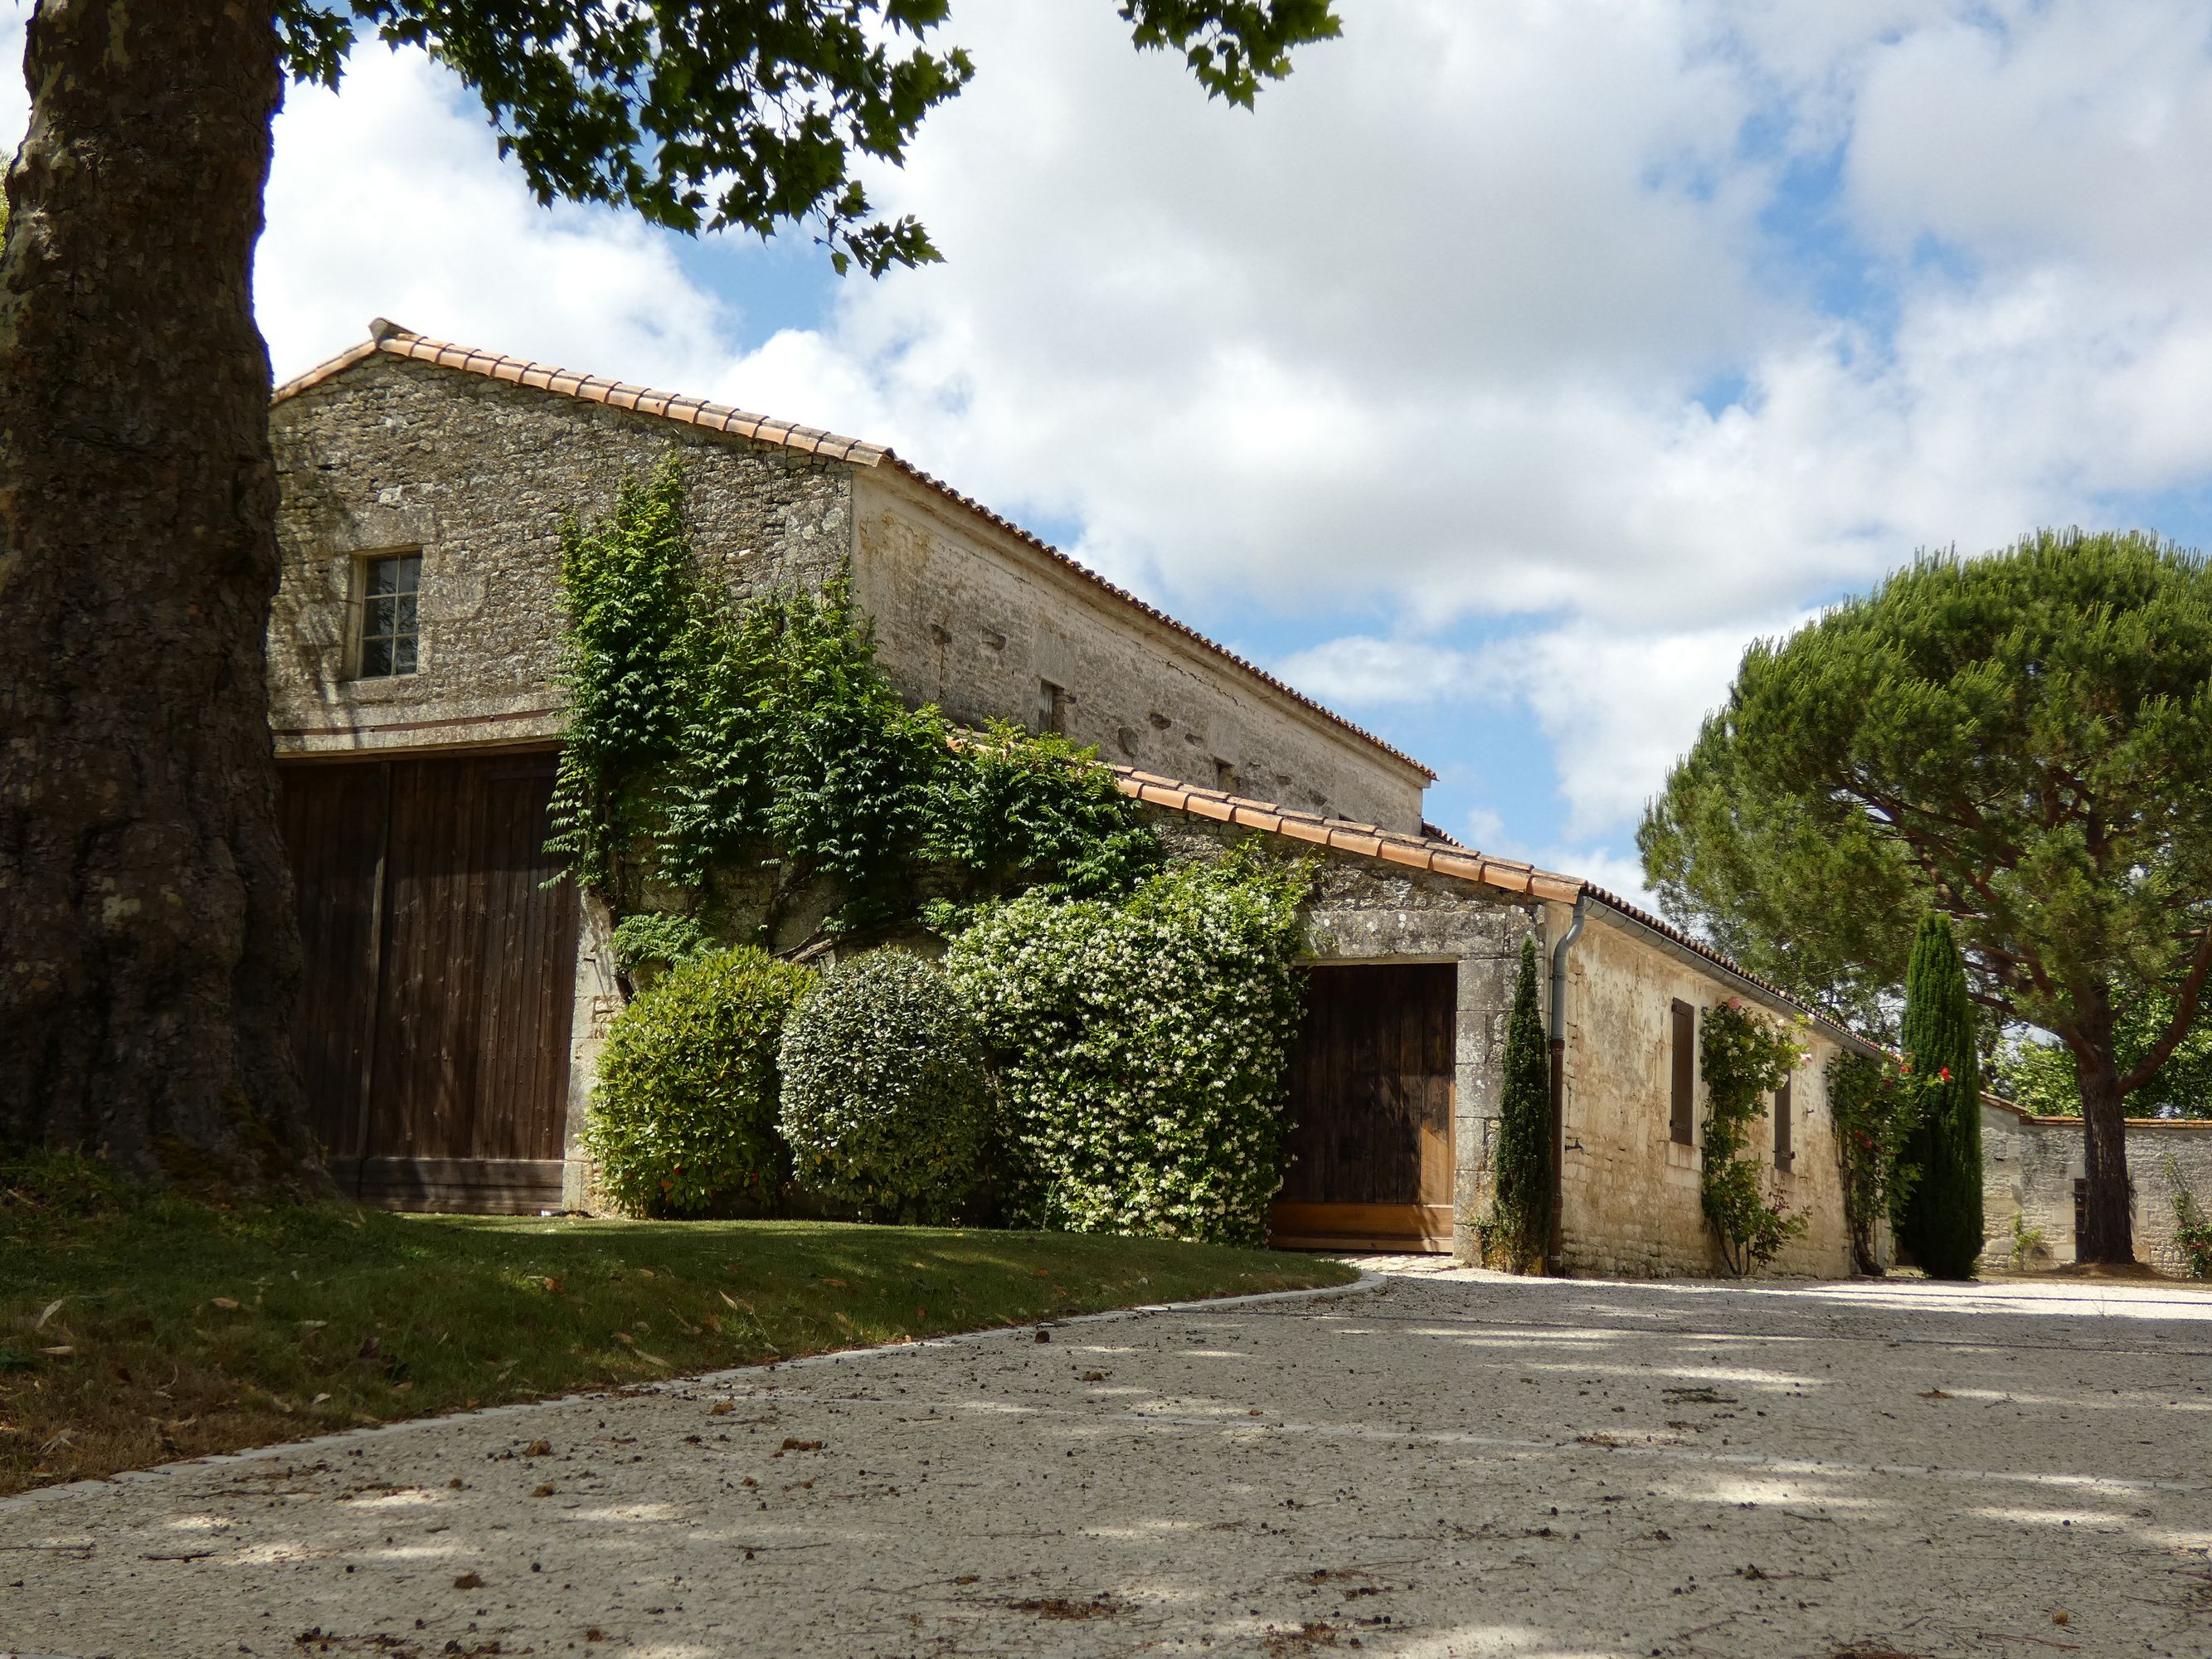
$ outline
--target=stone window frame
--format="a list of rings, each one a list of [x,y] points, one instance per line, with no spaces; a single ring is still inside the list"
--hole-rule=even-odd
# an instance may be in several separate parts
[[[1068,718],[1074,699],[1066,686],[1042,676],[1038,678],[1034,713],[1036,729],[1039,735],[1066,736],[1068,732]]]
[[[422,606],[427,562],[422,546],[402,545],[359,550],[349,556],[349,569],[345,678],[370,686],[408,681],[420,675],[425,668]],[[396,592],[394,597],[414,599],[413,629],[403,636],[410,640],[413,646],[413,666],[402,670],[396,667],[376,672],[368,672],[367,653],[370,582],[374,568],[386,562],[413,559],[414,586],[411,592]]]

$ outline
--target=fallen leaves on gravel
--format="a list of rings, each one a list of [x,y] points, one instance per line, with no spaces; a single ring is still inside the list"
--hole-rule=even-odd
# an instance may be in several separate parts
[[[1086,1601],[1074,1601],[1060,1597],[1026,1598],[1009,1602],[1012,1608],[1043,1618],[1065,1620],[1081,1620],[1115,1616],[1124,1610],[1108,1597],[1100,1596]]]
[[[1262,1640],[1261,1651],[1273,1659],[1288,1659],[1291,1656],[1309,1652],[1316,1648],[1338,1646],[1338,1632],[1334,1627],[1320,1621],[1307,1621],[1295,1630],[1272,1632]]]

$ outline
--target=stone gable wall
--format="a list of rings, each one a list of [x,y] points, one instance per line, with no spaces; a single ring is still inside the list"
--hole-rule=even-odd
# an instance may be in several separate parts
[[[731,436],[485,379],[470,373],[379,355],[274,407],[270,421],[282,487],[278,527],[283,572],[269,634],[272,718],[281,754],[501,740],[556,734],[560,530],[566,514],[588,523],[611,511],[623,477],[645,476],[673,450],[685,458],[694,544],[741,596],[787,582],[817,583],[844,567],[851,538],[849,467]],[[383,679],[349,678],[358,562],[364,554],[421,550],[421,672]]]
[[[624,477],[643,477],[673,451],[685,458],[694,547],[740,600],[781,584],[817,585],[848,567],[891,682],[913,701],[935,701],[957,720],[1037,722],[1040,681],[1064,686],[1066,730],[1111,757],[1204,785],[1220,783],[1224,764],[1236,788],[1309,809],[1412,830],[1419,826],[1424,777],[1414,769],[1267,685],[911,479],[381,353],[274,407],[271,427],[282,484],[278,530],[283,567],[269,636],[272,718],[281,753],[301,753],[543,738],[558,734],[559,532],[569,514],[588,525],[611,509]],[[419,672],[372,680],[353,678],[362,560],[371,554],[420,550],[422,558]]]

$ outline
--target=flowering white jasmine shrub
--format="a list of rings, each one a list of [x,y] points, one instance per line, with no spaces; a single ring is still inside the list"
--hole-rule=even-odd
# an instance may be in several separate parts
[[[799,1183],[826,1197],[858,1205],[874,1217],[908,1222],[946,1221],[981,1179],[989,1127],[987,1079],[976,1025],[939,969],[909,954],[878,950],[830,968],[786,1025],[781,1053],[782,1090],[780,1122]]]
[[[690,1214],[708,1211],[743,1195],[775,1204],[787,1176],[788,1157],[776,1127],[780,1087],[775,1060],[787,1015],[814,980],[809,970],[773,960],[757,948],[746,947],[692,955],[672,968],[612,1022],[587,1120],[586,1143],[606,1188],[627,1212],[643,1215]]]
[[[1286,1068],[1300,1003],[1294,960],[1304,933],[1298,910],[1311,884],[1311,870],[1237,848],[1217,862],[1186,864],[1150,877],[1127,899],[1058,902],[1035,892],[986,909],[951,947],[945,972],[975,1012],[991,1056],[1003,1117],[1007,1218],[1018,1225],[1257,1244],[1266,1241],[1268,1206],[1282,1180]]]

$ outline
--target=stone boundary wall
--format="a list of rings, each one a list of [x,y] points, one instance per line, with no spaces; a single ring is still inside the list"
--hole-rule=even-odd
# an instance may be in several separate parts
[[[2015,1217],[2025,1231],[2042,1232],[2042,1248],[2029,1264],[2068,1264],[2075,1260],[2074,1187],[2085,1175],[2083,1131],[2080,1119],[2033,1117],[1985,1099],[1982,1110],[1984,1160],[1985,1267],[2009,1265],[2014,1252]],[[2184,1271],[2173,1236],[2172,1184],[2167,1162],[2209,1210],[2212,1210],[2212,1120],[2134,1120],[2127,1125],[2127,1146],[2137,1259],[2169,1272]]]

